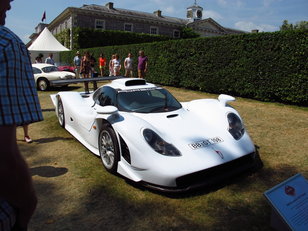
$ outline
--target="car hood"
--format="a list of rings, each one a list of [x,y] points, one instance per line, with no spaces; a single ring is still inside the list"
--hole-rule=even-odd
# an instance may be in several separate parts
[[[70,72],[66,71],[56,71],[52,72],[46,73],[47,74],[55,76],[64,77],[69,76],[73,76],[74,74]]]
[[[225,114],[210,114],[201,116],[183,108],[173,112],[163,113],[139,114],[137,116],[146,121],[155,132],[159,135],[167,142],[172,144],[182,152],[182,155],[198,155],[210,152],[217,153],[217,158],[222,158],[219,154],[221,153],[225,162],[235,159],[249,153],[254,152],[254,146],[247,132],[245,134],[240,140],[235,140],[228,131],[228,122]],[[200,147],[200,143],[202,143],[202,147]]]
[[[188,111],[183,108],[172,112],[164,113],[138,114],[138,118],[139,117],[144,120],[148,123],[155,128],[156,132],[161,136],[172,140],[173,137],[177,137],[182,139],[188,137],[194,137],[194,139],[198,139],[206,137],[211,137],[217,135],[219,128],[212,123],[208,123],[206,116],[201,117],[194,113]],[[225,122],[227,123],[227,119]]]

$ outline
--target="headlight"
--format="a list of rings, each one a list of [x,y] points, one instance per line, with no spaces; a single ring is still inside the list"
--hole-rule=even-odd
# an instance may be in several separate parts
[[[181,155],[178,149],[171,144],[170,144],[165,141],[158,135],[153,131],[149,129],[145,129],[143,132],[143,135],[148,144],[157,152],[163,155],[170,156],[181,156]]]
[[[230,133],[234,138],[234,139],[238,140],[244,135],[245,131],[244,125],[243,124],[241,120],[237,115],[233,113],[230,113],[227,115],[229,126],[228,130]]]

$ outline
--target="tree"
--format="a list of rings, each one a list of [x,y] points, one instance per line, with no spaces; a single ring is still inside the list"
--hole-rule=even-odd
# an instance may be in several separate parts
[[[188,38],[195,38],[200,37],[200,34],[196,33],[192,28],[188,27],[183,27],[181,30],[181,38],[185,39]]]
[[[289,24],[288,20],[284,20],[282,26],[280,26],[280,31],[286,31],[293,30],[293,24]]]
[[[297,30],[308,30],[308,21],[303,21],[297,22],[294,26],[293,24],[288,22],[288,20],[284,20],[282,26],[280,26],[280,31],[284,31]]]

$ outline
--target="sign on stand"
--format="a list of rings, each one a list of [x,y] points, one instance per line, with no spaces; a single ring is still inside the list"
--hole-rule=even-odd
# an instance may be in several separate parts
[[[272,207],[272,215],[271,222],[272,226],[278,230],[285,230],[304,231],[308,231],[308,181],[300,174],[298,174],[277,185],[264,193],[265,196],[270,203]]]

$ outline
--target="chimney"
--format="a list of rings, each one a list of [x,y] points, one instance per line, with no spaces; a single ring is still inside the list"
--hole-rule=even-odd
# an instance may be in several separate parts
[[[105,6],[109,9],[114,9],[113,4],[113,2],[108,2]]]
[[[155,11],[153,12],[156,16],[161,17],[162,17],[162,13],[161,15],[162,11],[160,10]]]

